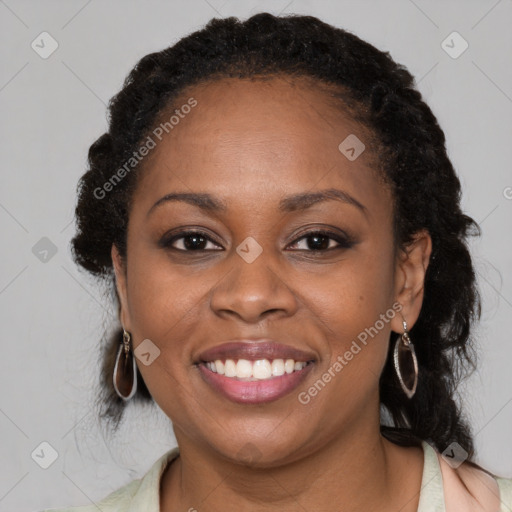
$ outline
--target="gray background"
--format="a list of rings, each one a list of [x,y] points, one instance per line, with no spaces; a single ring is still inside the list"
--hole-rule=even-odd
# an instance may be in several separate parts
[[[500,475],[512,477],[512,396],[510,318],[512,314],[512,141],[512,69],[510,62],[512,43],[512,0],[450,1],[401,0],[391,1],[228,1],[224,0],[150,1],[40,1],[0,0],[2,69],[0,79],[2,162],[0,198],[0,227],[2,235],[2,264],[0,270],[0,309],[2,332],[0,367],[0,511],[30,511],[59,506],[89,504],[144,473],[175,442],[168,420],[158,408],[132,408],[117,436],[111,440],[103,434],[94,415],[93,402],[99,366],[98,351],[101,332],[111,322],[112,312],[108,299],[90,278],[75,267],[69,252],[77,180],[85,170],[87,148],[106,128],[105,106],[136,61],[147,53],[165,48],[215,16],[247,16],[259,11],[310,14],[349,30],[390,53],[417,77],[418,86],[445,130],[449,152],[463,184],[463,208],[482,225],[483,237],[471,244],[485,305],[479,330],[481,366],[461,390],[476,437],[477,461]],[[48,31],[60,46],[45,60],[30,47],[42,31]],[[455,59],[448,55],[440,44],[455,30],[470,44],[467,50]],[[41,468],[30,455],[45,440],[59,455],[48,469]],[[53,255],[40,252],[46,236],[58,251]],[[452,52],[461,48],[460,41],[454,41]]]

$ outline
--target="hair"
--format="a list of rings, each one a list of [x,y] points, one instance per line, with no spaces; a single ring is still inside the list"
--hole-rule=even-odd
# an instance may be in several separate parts
[[[475,452],[471,430],[455,397],[459,383],[477,367],[471,327],[481,314],[480,298],[467,242],[468,235],[480,235],[479,224],[462,212],[460,206],[461,186],[446,151],[444,134],[431,110],[415,87],[413,76],[389,55],[343,29],[333,27],[312,16],[289,15],[276,17],[268,13],[259,13],[243,21],[233,17],[212,20],[203,28],[181,39],[174,46],[144,56],[128,75],[121,90],[109,102],[109,128],[90,147],[88,155],[89,168],[79,181],[76,211],[77,231],[72,241],[72,252],[76,263],[98,278],[105,279],[118,302],[111,252],[112,243],[117,246],[122,258],[126,258],[126,237],[131,199],[137,183],[140,165],[110,190],[105,200],[98,200],[95,194],[130,157],[164,112],[170,110],[179,94],[189,87],[222,78],[250,79],[280,77],[309,79],[314,86],[334,88],[353,116],[376,139],[378,172],[391,187],[393,198],[393,230],[396,248],[405,249],[420,230],[427,230],[432,239],[433,249],[425,278],[423,303],[418,320],[410,331],[418,359],[419,375],[416,394],[411,400],[402,392],[393,368],[392,342],[379,384],[381,407],[390,414],[393,425],[381,425],[382,434],[402,446],[418,445],[419,440],[425,440],[442,452],[454,441],[468,451],[468,462]],[[105,336],[101,381],[101,418],[116,430],[127,405],[114,392],[112,376],[116,351],[123,337],[118,321],[115,331]],[[152,398],[137,369],[139,385],[133,401],[152,402]]]

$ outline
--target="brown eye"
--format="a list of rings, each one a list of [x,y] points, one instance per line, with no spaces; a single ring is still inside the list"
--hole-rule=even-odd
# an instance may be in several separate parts
[[[349,248],[353,246],[353,244],[349,239],[328,231],[312,231],[298,238],[292,245],[297,245],[301,240],[306,240],[305,247],[299,250],[324,252],[342,248]]]
[[[179,233],[176,233],[170,237],[165,237],[159,244],[161,247],[173,249],[178,251],[189,252],[195,252],[208,250],[212,249],[207,247],[209,242],[218,247],[205,232],[197,231],[183,231]],[[182,246],[178,248],[176,245]]]

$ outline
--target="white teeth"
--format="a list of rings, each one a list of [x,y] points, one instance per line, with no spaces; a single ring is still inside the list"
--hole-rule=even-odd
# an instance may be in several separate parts
[[[305,362],[296,362],[292,359],[285,360],[281,359],[270,360],[264,359],[253,361],[242,359],[236,360],[228,359],[224,361],[221,360],[209,361],[205,363],[206,367],[215,373],[229,377],[235,377],[242,380],[263,380],[288,374],[301,370],[308,364]]]
[[[224,368],[226,377],[235,377],[236,375],[236,365],[234,361],[229,359],[225,362]]]
[[[249,360],[241,359],[236,363],[236,377],[241,378],[248,378],[252,376],[253,371],[251,362]]]
[[[272,361],[272,375],[275,376],[279,376],[284,375],[285,371],[284,361],[281,359],[277,359]]]
[[[224,363],[220,360],[216,360],[214,363],[214,365],[216,368],[217,373],[221,374],[219,375],[224,375],[225,371],[225,367]]]
[[[253,377],[257,379],[266,379],[272,376],[271,364],[268,360],[264,359],[265,360],[257,360],[253,362]]]

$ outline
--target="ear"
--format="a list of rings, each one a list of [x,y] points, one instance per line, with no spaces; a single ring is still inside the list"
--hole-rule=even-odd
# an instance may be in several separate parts
[[[130,319],[127,296],[127,276],[126,265],[115,244],[112,244],[111,254],[115,276],[117,294],[120,302],[120,320],[123,326],[127,331],[131,331],[130,324]]]
[[[395,300],[399,302],[402,306],[401,315],[396,315],[391,322],[391,326],[392,330],[398,333],[403,333],[403,327],[402,320],[405,319],[409,331],[418,319],[423,301],[425,276],[430,261],[430,257],[432,250],[432,242],[431,237],[427,230],[422,230],[415,234],[413,241],[403,250],[401,250],[397,259],[395,271]]]

